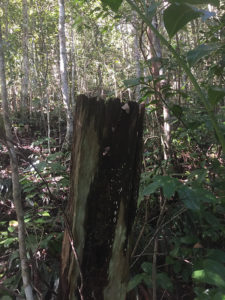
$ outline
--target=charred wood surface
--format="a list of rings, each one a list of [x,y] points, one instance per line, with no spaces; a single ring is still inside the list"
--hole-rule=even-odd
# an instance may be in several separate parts
[[[67,300],[74,299],[121,300],[125,299],[127,284],[129,277],[130,237],[136,210],[142,155],[142,139],[144,107],[134,102],[122,103],[117,98],[106,101],[80,96],[77,101],[75,116],[73,148],[72,152],[71,189],[70,197],[65,214],[65,231],[62,250],[60,289],[59,298]]]

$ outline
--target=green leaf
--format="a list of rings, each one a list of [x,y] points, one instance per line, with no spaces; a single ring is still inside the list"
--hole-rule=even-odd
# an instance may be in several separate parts
[[[195,210],[195,211],[200,210],[201,204],[206,203],[216,203],[217,201],[216,197],[211,193],[208,191],[201,188],[192,188],[184,185],[179,188],[178,193],[180,198],[188,209]]]
[[[202,12],[191,6],[187,4],[179,3],[173,3],[165,10],[163,15],[164,21],[165,26],[169,36],[171,38],[190,21],[195,19],[201,16]]]
[[[162,176],[158,175],[153,178],[153,183],[145,187],[143,194],[146,195],[148,195],[153,193],[160,187],[164,188],[163,189],[164,196],[169,199],[170,198],[173,196],[176,191],[181,185],[181,183],[175,178],[168,176]]]
[[[199,199],[195,197],[195,194],[193,190],[185,186],[182,187],[182,188],[178,190],[178,193],[180,198],[183,202],[186,207],[187,208],[196,211],[200,210],[200,205],[198,200]]]
[[[158,273],[157,276],[157,284],[162,288],[166,290],[170,290],[170,292],[173,288],[173,285],[171,280],[167,274],[165,273]]]
[[[2,241],[0,241],[0,244],[4,244],[5,246],[6,247],[7,247],[14,242],[18,240],[18,239],[16,236],[15,238],[11,237],[13,238],[8,238]]]
[[[177,179],[176,179],[168,176],[164,176],[163,179],[163,187],[162,185],[164,196],[169,199],[170,198],[173,196],[177,189],[181,184]]]
[[[217,287],[221,288],[225,288],[225,269],[224,265],[215,260],[210,259],[206,259],[203,263],[204,269],[194,271],[192,275],[192,278],[202,282],[217,286]]]
[[[149,195],[154,193],[160,186],[160,182],[156,181],[155,181],[149,185],[146,186],[143,191],[143,196]]]
[[[210,86],[208,90],[208,96],[211,106],[212,104],[212,109],[214,109],[215,105],[224,98],[225,94],[225,88],[222,88],[214,86]]]
[[[192,277],[192,278],[197,280],[201,281],[205,282],[204,281],[206,277],[206,272],[203,270],[197,270],[193,272]]]
[[[122,3],[123,0],[101,0],[103,4],[103,6],[108,6],[115,12],[117,12]]]
[[[208,44],[203,44],[198,46],[194,49],[189,51],[187,54],[187,59],[189,66],[193,66],[194,65],[202,58],[221,48],[221,44],[215,43],[213,43]]]
[[[8,229],[9,232],[11,233],[15,231],[15,227],[11,226],[9,226]]]
[[[145,276],[147,275],[143,273],[142,274],[138,274],[136,275],[129,281],[127,290],[128,292],[135,288],[136,287],[143,281]]]
[[[62,165],[60,165],[62,164],[58,162],[54,162],[50,164],[51,170],[51,171],[56,173],[59,172],[65,171],[67,169]]]
[[[38,215],[48,217],[50,217],[50,215],[48,211],[42,211],[44,212],[39,212]]]

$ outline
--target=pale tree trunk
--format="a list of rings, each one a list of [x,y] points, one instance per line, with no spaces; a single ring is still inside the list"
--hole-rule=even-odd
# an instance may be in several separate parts
[[[140,54],[139,39],[137,26],[138,26],[137,16],[135,12],[134,15],[134,48],[134,52],[136,71],[136,77],[139,78],[141,77],[141,73],[140,58]],[[136,100],[139,100],[141,97],[140,91],[142,86],[138,85],[135,92]]]
[[[74,112],[75,106],[75,90],[76,84],[75,86],[76,78],[76,63],[75,46],[74,35],[74,31],[75,30],[71,29],[71,101],[72,109]]]
[[[162,130],[164,134],[161,134],[161,140],[163,151],[163,156],[164,160],[168,160],[170,156],[170,116],[165,97],[162,91],[162,88],[164,84],[163,80],[158,81],[154,84],[155,92],[155,97],[158,101],[157,114],[157,118],[159,123],[160,131]],[[152,32],[148,26],[147,31],[147,36],[149,41],[150,47],[151,57],[157,60],[152,60],[151,67],[151,71],[152,75],[156,80],[159,76],[163,75],[164,71],[161,65],[160,59],[162,58],[162,52],[160,42],[156,35]],[[157,300],[157,268],[158,236],[156,236],[154,243],[153,257],[152,272],[152,299]],[[160,214],[162,214],[166,202],[162,196],[160,203]],[[157,21],[156,17],[153,17],[152,23],[155,28],[157,28]]]
[[[47,128],[48,144],[48,151],[50,155],[51,152],[51,141],[50,143],[51,137],[51,133],[50,118],[50,104],[49,102],[50,94],[48,91],[46,100],[47,108]]]
[[[66,136],[64,142],[63,148],[70,148],[70,147],[72,140],[73,126],[73,122],[72,111],[69,99],[68,75],[67,72],[67,60],[66,47],[65,26],[65,9],[64,0],[58,0],[59,8],[59,32],[60,64],[61,89],[63,98],[63,101],[66,112],[66,123],[67,121]]]
[[[1,31],[1,24],[0,26],[0,74],[1,88],[2,106],[2,110],[5,130],[6,142],[10,157],[10,161],[12,174],[13,192],[13,198],[15,206],[17,216],[18,224],[18,230],[19,252],[20,256],[22,277],[25,294],[27,300],[34,300],[30,278],[30,274],[26,252],[25,235],[25,231],[24,214],[21,200],[21,196],[19,178],[18,163],[16,153],[12,141],[11,124],[9,116],[9,112],[7,94],[4,57],[2,36]]]
[[[29,109],[29,66],[28,45],[28,7],[27,0],[23,0],[22,3],[22,13],[23,17],[22,32],[23,32],[22,37],[22,52],[23,56],[22,63],[22,73],[21,92],[21,110],[23,115],[25,116]]]
[[[98,80],[97,79],[98,85],[98,96],[100,97],[104,97],[103,83],[102,72],[102,68],[100,63],[98,66],[97,72]]]
[[[162,106],[163,120],[162,129],[163,127],[162,143],[164,155],[164,159],[167,160],[170,158],[170,133],[171,135],[170,128],[170,113],[168,107],[167,99],[165,99],[163,94],[161,92],[161,88],[162,88],[164,84],[163,80],[160,81],[155,84],[156,92],[156,93],[160,93],[163,101]],[[162,57],[162,52],[160,42],[157,36],[149,29],[151,28],[147,28],[147,35],[149,40],[150,46],[151,56],[157,58],[161,59]],[[152,61],[152,75],[157,78],[158,76],[163,75],[164,71],[161,65],[161,61]],[[152,22],[154,27],[157,27],[157,21],[156,17],[154,17]],[[157,94],[156,97],[158,97]]]
[[[116,76],[115,63],[113,65],[113,74],[114,88],[115,96],[117,99],[118,95],[118,88]]]

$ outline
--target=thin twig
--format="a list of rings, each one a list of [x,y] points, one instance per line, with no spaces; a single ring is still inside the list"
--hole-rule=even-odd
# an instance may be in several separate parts
[[[135,261],[132,263],[130,268],[132,268],[142,256],[145,252],[147,248],[151,245],[152,241],[153,241],[160,231],[161,230],[175,219],[180,215],[184,213],[186,210],[187,212],[187,208],[183,207],[183,208],[179,210],[177,214],[176,214],[169,220],[163,224],[158,227],[155,232],[153,236],[150,240],[146,245],[142,251],[137,257]]]
[[[65,224],[68,231],[70,243],[75,259],[76,260],[79,272],[81,284],[80,282],[80,288],[78,285],[78,289],[80,296],[81,300],[84,300],[83,294],[83,290],[84,282],[83,275],[81,269],[81,267],[77,251],[74,245],[74,240],[72,231],[69,224],[68,218],[65,212],[62,214],[64,214]]]
[[[131,254],[131,258],[134,257],[135,254],[141,238],[144,232],[145,227],[147,223],[148,215],[148,200],[146,200],[145,205],[146,203],[145,210],[145,216],[144,223],[138,237],[135,245]]]

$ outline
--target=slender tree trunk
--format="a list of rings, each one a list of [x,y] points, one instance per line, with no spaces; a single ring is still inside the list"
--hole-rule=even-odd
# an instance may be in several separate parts
[[[74,35],[74,31],[75,30],[71,29],[71,103],[73,111],[74,111],[75,107],[75,99],[76,77],[76,63],[75,46]]]
[[[161,81],[157,82],[155,86],[156,92],[156,96],[161,104],[159,104],[159,119],[163,129],[162,142],[164,157],[165,160],[168,160],[170,156],[170,150],[171,152],[170,145],[170,115],[168,107],[168,103],[166,103],[167,99],[165,99],[163,94],[161,93],[161,89],[164,83],[161,79]],[[162,52],[160,42],[159,40],[153,32],[148,28],[147,29],[147,35],[149,40],[150,46],[151,56],[160,59],[162,58]],[[160,60],[156,61],[152,61],[152,73],[155,78],[156,78],[161,75],[163,75],[164,70],[162,68]],[[157,21],[156,17],[154,17],[152,22],[155,27],[157,27]],[[159,91],[162,95],[162,99],[160,99],[157,95]],[[161,109],[162,111],[163,117],[162,124],[161,122]],[[162,102],[159,100],[163,100],[163,102]]]
[[[50,121],[50,104],[49,102],[50,98],[49,100],[50,96],[48,92],[46,100],[47,104],[47,130],[48,136],[47,134],[48,138],[48,151],[50,155],[51,151],[51,141],[50,143],[51,137],[51,128],[50,124],[51,126]]]
[[[23,17],[22,32],[23,30],[22,39],[22,51],[23,55],[22,66],[22,75],[21,94],[21,110],[24,117],[29,110],[29,67],[28,46],[28,7],[27,0],[23,0],[22,3],[22,11]]]
[[[135,25],[134,30],[134,54],[136,66],[136,77],[139,78],[141,77],[140,57],[140,53],[139,40],[137,27],[138,23],[137,20],[137,16],[135,12],[134,15],[134,21]],[[142,86],[138,85],[135,92],[136,96],[136,100],[139,100],[141,96],[140,91]]]
[[[5,72],[5,66],[4,59],[3,44],[1,30],[1,24],[0,27],[0,77],[1,83],[2,105],[2,110],[4,122],[5,132],[6,138],[6,142],[10,157],[11,169],[12,173],[13,193],[13,198],[15,206],[17,216],[18,224],[18,232],[19,250],[21,265],[21,269],[24,289],[27,300],[34,300],[33,296],[32,287],[30,279],[30,273],[27,258],[26,251],[25,236],[25,231],[24,214],[21,200],[21,196],[19,179],[18,162],[13,143],[12,142],[13,139],[11,131],[11,124],[9,116],[9,112],[7,94]]]
[[[157,81],[154,85],[155,91],[155,97],[158,101],[157,110],[156,115],[157,113],[157,120],[159,124],[159,128],[161,137],[161,142],[163,150],[163,158],[168,161],[170,154],[170,116],[166,101],[163,94],[162,89],[164,83],[161,79],[161,81]],[[151,57],[156,59],[151,61],[151,72],[155,79],[158,79],[162,75],[164,71],[161,65],[160,59],[162,58],[162,52],[160,42],[154,33],[147,27],[147,36],[149,41],[150,47]],[[157,271],[156,267],[157,263],[157,258],[158,240],[156,236],[154,245],[153,264],[152,273],[153,291],[152,300],[157,300],[157,284],[156,286]],[[157,27],[157,20],[154,16],[152,22],[155,27]],[[160,206],[160,214],[162,213],[162,209]],[[159,218],[157,223],[159,223],[160,218]]]
[[[73,120],[71,107],[69,99],[68,75],[67,72],[67,60],[66,47],[65,26],[65,9],[64,0],[58,0],[59,8],[59,32],[60,64],[61,88],[63,99],[64,106],[66,111],[66,120],[67,122],[66,135],[64,143],[63,148],[69,148],[72,142],[73,124]]]
[[[118,88],[116,75],[116,71],[115,68],[116,70],[115,66],[115,62],[113,65],[113,74],[114,88],[115,96],[117,99],[118,95]]]

